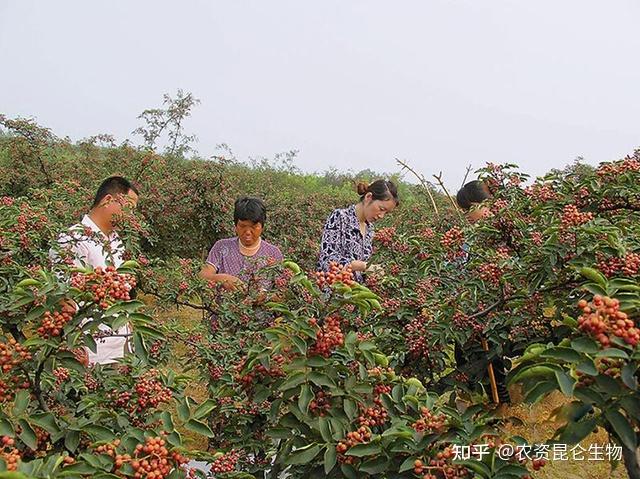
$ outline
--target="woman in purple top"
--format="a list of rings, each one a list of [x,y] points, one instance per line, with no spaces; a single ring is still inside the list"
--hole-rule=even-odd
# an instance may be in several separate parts
[[[334,210],[327,220],[324,227],[318,264],[318,270],[327,271],[331,262],[336,262],[341,265],[350,265],[355,274],[355,280],[362,282],[363,278],[362,274],[368,267],[367,263],[372,253],[373,223],[381,219],[399,204],[397,189],[393,182],[380,179],[370,184],[361,183],[357,184],[357,191],[360,196],[359,202],[346,208]]]
[[[263,201],[257,198],[244,197],[237,200],[234,207],[234,221],[237,237],[218,240],[210,250],[206,263],[200,272],[200,276],[209,281],[220,282],[231,288],[242,282],[246,282],[256,270],[274,262],[282,261],[283,257],[278,247],[271,244],[261,238],[262,233],[266,219],[266,209]]]

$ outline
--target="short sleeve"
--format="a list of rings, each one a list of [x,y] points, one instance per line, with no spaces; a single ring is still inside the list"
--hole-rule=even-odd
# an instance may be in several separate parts
[[[272,254],[272,258],[276,261],[279,262],[283,261],[284,258],[282,253],[280,249],[276,246],[273,246]]]
[[[207,258],[206,263],[211,265],[216,268],[216,272],[219,273],[223,270],[222,263],[222,253],[221,244],[218,240],[212,247],[209,253]]]

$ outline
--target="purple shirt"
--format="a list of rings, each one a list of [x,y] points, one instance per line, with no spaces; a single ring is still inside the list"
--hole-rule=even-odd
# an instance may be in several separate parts
[[[241,254],[239,244],[239,239],[235,237],[218,240],[211,249],[207,258],[207,263],[215,267],[218,274],[227,274],[235,276],[244,281],[250,279],[251,274],[259,269],[268,265],[269,260],[278,262],[283,260],[283,256],[279,248],[262,239],[260,247],[255,255],[248,257]]]

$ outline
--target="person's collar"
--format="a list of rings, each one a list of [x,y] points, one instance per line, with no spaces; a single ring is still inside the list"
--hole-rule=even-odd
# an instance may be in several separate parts
[[[97,233],[101,234],[108,239],[111,240],[117,237],[117,233],[113,230],[110,235],[105,234],[98,226],[90,217],[89,214],[85,214],[81,222],[85,226],[89,227],[93,231]]]

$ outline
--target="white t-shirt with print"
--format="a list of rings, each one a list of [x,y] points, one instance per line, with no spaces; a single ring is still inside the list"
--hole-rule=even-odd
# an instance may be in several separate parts
[[[70,227],[69,232],[60,235],[58,242],[61,247],[73,252],[75,266],[80,267],[89,266],[94,268],[99,267],[105,268],[110,265],[118,268],[123,264],[124,246],[118,235],[114,230],[109,236],[102,232],[89,216],[85,215],[80,223]],[[88,349],[89,362],[103,364],[113,363],[124,356],[126,346],[128,342],[128,337],[114,336],[95,338],[97,345],[96,354]],[[131,334],[131,329],[128,324],[114,331],[102,323],[99,328],[103,332],[119,335]],[[98,238],[86,233],[84,229],[90,229]]]

